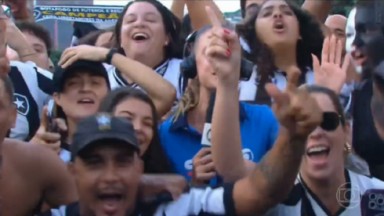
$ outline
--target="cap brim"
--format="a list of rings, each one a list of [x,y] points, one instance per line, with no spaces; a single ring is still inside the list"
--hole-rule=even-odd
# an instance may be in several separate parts
[[[120,143],[124,143],[128,146],[133,148],[134,150],[139,151],[139,147],[138,146],[133,143],[135,143],[133,140],[129,139],[125,136],[122,136],[121,133],[113,133],[107,132],[109,133],[102,134],[98,134],[84,137],[82,142],[77,149],[73,150],[72,150],[71,154],[72,156],[72,160],[77,156],[84,150],[89,147],[93,146],[93,144],[98,144],[100,141],[105,140],[120,142]]]

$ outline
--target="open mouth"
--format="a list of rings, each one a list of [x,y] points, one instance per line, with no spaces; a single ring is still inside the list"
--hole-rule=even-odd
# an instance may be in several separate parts
[[[325,146],[315,146],[307,149],[306,154],[309,158],[327,157],[329,155],[330,149],[329,147]]]
[[[95,101],[92,99],[88,98],[84,98],[79,100],[76,102],[79,104],[95,104]]]
[[[120,193],[102,193],[97,196],[98,200],[100,201],[102,206],[101,206],[104,212],[108,214],[107,215],[116,213],[119,209],[119,207],[124,198],[124,196]]]
[[[142,41],[148,40],[149,38],[148,34],[140,32],[136,33],[135,32],[132,36],[132,38],[133,40],[141,42]]]
[[[283,22],[279,21],[275,22],[274,21],[273,29],[278,32],[281,32],[285,30],[285,26]]]

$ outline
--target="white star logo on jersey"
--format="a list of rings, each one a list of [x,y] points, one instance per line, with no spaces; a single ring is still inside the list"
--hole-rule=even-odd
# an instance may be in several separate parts
[[[18,113],[25,116],[26,115],[28,114],[29,110],[29,102],[26,96],[16,93],[14,93],[14,103],[16,106]]]
[[[109,130],[111,127],[111,118],[109,116],[103,115],[101,115],[97,117],[97,120],[99,127],[100,130]]]

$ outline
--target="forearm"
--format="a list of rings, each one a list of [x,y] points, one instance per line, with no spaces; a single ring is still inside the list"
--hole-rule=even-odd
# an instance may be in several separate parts
[[[237,183],[236,183],[234,191],[235,204],[237,212],[241,215],[245,214],[246,215],[251,212],[262,214],[267,210],[284,199],[291,189],[298,173],[301,160],[305,147],[305,139],[294,139],[290,137],[284,129],[281,129],[279,136],[273,147],[270,151],[256,167],[250,175]]]
[[[218,172],[225,182],[233,182],[245,176],[246,172],[246,169],[242,153],[240,130],[239,109],[238,91],[237,86],[230,88],[228,88],[219,84],[216,93],[216,98],[212,122],[212,155],[216,170]]]
[[[174,101],[176,97],[176,91],[172,84],[170,83],[152,69],[134,60],[128,58],[120,54],[115,54],[112,59],[112,63],[124,76],[129,78],[132,81],[139,85],[142,89],[146,91],[153,101],[156,107],[158,115],[162,116],[168,112],[171,108]]]
[[[210,21],[208,16],[205,12],[205,7],[209,5],[211,9],[214,10],[217,15],[222,19],[222,20],[224,24],[224,17],[222,13],[215,3],[211,0],[198,1],[194,0],[186,0],[188,11],[191,21],[193,29],[197,30],[201,28],[206,25],[210,25]]]
[[[183,20],[184,14],[185,0],[173,0],[171,7],[171,12],[181,21]]]
[[[308,12],[312,15],[315,16],[320,23],[324,23],[332,7],[332,0],[305,0],[305,1],[302,6],[302,9],[306,10]]]

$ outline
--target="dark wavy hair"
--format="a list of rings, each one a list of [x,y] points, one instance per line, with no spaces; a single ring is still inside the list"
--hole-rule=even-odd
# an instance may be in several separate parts
[[[158,125],[158,118],[155,106],[153,102],[149,96],[140,90],[128,87],[124,87],[113,90],[109,93],[100,104],[99,112],[104,112],[113,113],[117,105],[126,100],[132,98],[137,99],[146,103],[151,107],[152,115],[154,123],[153,126],[153,137],[147,150],[143,155],[142,158],[144,162],[144,173],[172,173],[173,171],[171,164],[168,159],[160,143],[160,141],[157,127]]]
[[[306,67],[312,67],[312,59],[311,54],[315,54],[319,59],[321,56],[322,45],[324,37],[320,25],[316,19],[309,14],[290,2],[286,1],[289,6],[297,18],[299,25],[299,29],[301,37],[297,44],[297,63],[301,71],[307,71]],[[272,75],[277,68],[274,63],[274,57],[271,51],[256,35],[255,23],[260,10],[248,20],[241,24],[237,25],[237,30],[242,37],[246,40],[251,49],[251,53],[245,53],[245,56],[255,63],[257,65],[258,75],[258,82],[262,84],[266,82],[269,76]],[[261,8],[266,1],[259,7]]]
[[[168,34],[170,38],[170,42],[165,48],[165,58],[182,58],[182,47],[180,47],[180,39],[181,23],[179,19],[167,8],[157,0],[135,0],[130,2],[125,6],[116,23],[114,32],[115,46],[121,53],[125,53],[121,47],[121,29],[123,21],[124,16],[131,5],[138,2],[146,2],[152,4],[159,12],[161,14],[166,34]]]

